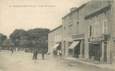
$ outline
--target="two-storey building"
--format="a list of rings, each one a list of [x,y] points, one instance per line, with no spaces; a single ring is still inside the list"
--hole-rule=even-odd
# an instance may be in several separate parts
[[[51,53],[52,55],[53,51],[60,50],[62,50],[62,25],[59,26],[49,32],[48,37],[48,45],[49,53]]]
[[[93,0],[91,1],[90,1],[73,10],[68,14],[62,18],[63,24],[63,44],[66,51],[67,55],[70,55],[76,57],[89,59],[98,61],[102,62],[106,62],[111,63],[112,59],[114,59],[114,40],[114,10],[115,12],[114,7],[115,7],[113,3],[115,2],[111,0],[104,0],[96,1],[98,0]]]
[[[49,38],[48,36],[49,42],[49,47],[54,47],[59,46],[59,43],[61,43],[61,49],[64,55],[66,56],[77,57],[75,58],[86,59],[96,61],[104,63],[110,63],[113,61],[115,61],[115,22],[114,24],[115,20],[115,1],[113,0],[92,0],[84,4],[77,8],[75,7],[71,9],[70,13],[69,13],[62,18],[62,25],[56,28],[49,33]]]
[[[88,23],[86,24],[88,25],[86,30],[87,30],[88,33],[87,36],[89,49],[88,47],[89,56],[89,60],[90,59],[102,62],[106,62],[110,63],[111,59],[111,52],[110,54],[111,50],[110,52],[111,47],[110,46],[110,41],[109,43],[111,36],[111,27],[109,26],[112,26],[111,21],[112,14],[115,14],[113,13],[112,12],[112,8],[111,10],[112,5],[112,1],[108,0],[104,0],[96,1],[98,0],[94,0],[90,2],[89,2],[86,7],[84,18],[84,22]]]

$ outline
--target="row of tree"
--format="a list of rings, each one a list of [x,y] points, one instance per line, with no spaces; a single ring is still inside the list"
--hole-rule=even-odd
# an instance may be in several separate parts
[[[35,28],[37,29],[31,29],[27,31],[26,31],[22,29],[16,29],[12,34],[11,32],[11,36],[10,34],[8,41],[9,39],[11,43],[12,42],[14,44],[13,47],[22,48],[30,48],[28,49],[38,48],[40,50],[45,50],[47,53],[48,49],[48,44],[47,40],[48,42],[48,37],[49,29],[39,28]],[[5,35],[1,37],[3,38],[0,38],[0,41],[6,40],[8,38],[5,36]],[[1,42],[0,42],[1,45],[3,43]]]

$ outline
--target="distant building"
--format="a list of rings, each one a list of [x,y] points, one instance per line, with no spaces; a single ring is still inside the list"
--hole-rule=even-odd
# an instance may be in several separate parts
[[[53,51],[57,50],[59,46],[59,50],[62,50],[62,25],[59,26],[49,32],[48,37],[48,49],[50,53],[53,53]]]

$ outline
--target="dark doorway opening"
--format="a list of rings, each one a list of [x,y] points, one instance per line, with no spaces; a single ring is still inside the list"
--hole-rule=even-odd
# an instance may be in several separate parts
[[[90,43],[89,46],[89,55],[90,59],[94,59],[95,60],[100,61],[101,56],[102,52],[101,53],[102,49],[101,51],[102,47],[101,49],[101,43]]]
[[[73,53],[73,49],[69,49],[68,51],[70,56],[71,55],[72,57]]]
[[[74,49],[74,57],[79,58],[80,52],[80,41],[79,43]]]

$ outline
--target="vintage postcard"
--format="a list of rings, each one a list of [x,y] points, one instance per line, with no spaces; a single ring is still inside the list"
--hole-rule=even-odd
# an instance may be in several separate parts
[[[0,71],[115,71],[115,0],[0,0]]]

